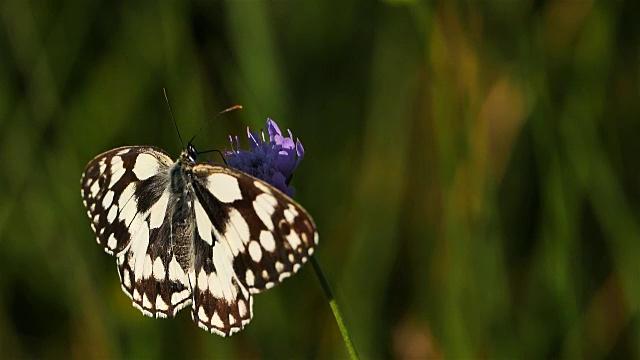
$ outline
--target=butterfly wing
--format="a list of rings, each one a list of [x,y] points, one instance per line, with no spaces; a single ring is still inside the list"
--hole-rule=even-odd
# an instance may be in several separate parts
[[[193,169],[194,212],[196,226],[194,247],[201,249],[196,251],[195,268],[196,278],[193,293],[193,303],[192,318],[204,329],[225,336],[239,331],[252,319],[252,294],[269,288],[298,270],[313,252],[317,237],[313,221],[307,213],[291,199],[271,186],[248,175],[226,167],[207,164],[197,164]]]
[[[208,225],[201,235],[208,237],[222,244],[238,280],[252,293],[259,293],[274,286],[297,271],[313,253],[315,246],[318,242],[318,234],[311,216],[295,201],[264,181],[227,167],[207,164],[197,164],[193,170],[195,176],[194,187],[197,198],[203,206],[204,212],[197,209],[195,214],[198,224]]]
[[[189,283],[187,266],[190,253],[183,245],[191,241],[191,237],[174,228],[174,223],[187,223],[192,219],[187,212],[178,212],[179,219],[172,217],[174,211],[169,205],[173,197],[168,188],[170,179],[168,172],[173,163],[170,157],[160,149],[152,147],[122,147],[104,153],[96,157],[88,164],[81,181],[82,196],[99,243],[107,253],[116,255],[119,273],[123,290],[146,316],[171,317],[179,310],[191,302],[191,287]]]
[[[203,229],[211,228],[202,224],[200,219],[196,229],[194,237],[194,269],[192,318],[201,328],[222,336],[228,336],[240,330],[250,321],[252,314],[253,299],[247,288],[239,281],[232,267],[233,262],[229,253],[221,242],[213,242],[211,236],[203,238],[200,234],[204,234]],[[194,200],[196,217],[204,211],[198,199]]]
[[[97,241],[104,249],[109,254],[119,253],[129,245],[132,233],[128,230],[135,216],[139,211],[139,205],[147,206],[147,204],[138,204],[138,200],[145,191],[150,192],[150,187],[137,186],[141,182],[152,183],[154,175],[165,172],[173,162],[170,157],[161,150],[153,147],[122,147],[100,154],[88,163],[81,180],[81,193],[88,215],[92,221],[91,225],[97,237]],[[159,197],[155,196],[150,202],[156,202]]]

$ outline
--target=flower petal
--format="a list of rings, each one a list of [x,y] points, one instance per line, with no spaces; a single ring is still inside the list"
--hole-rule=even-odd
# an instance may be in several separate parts
[[[269,183],[288,195],[293,196],[294,188],[288,186],[294,171],[304,156],[304,149],[299,139],[294,142],[291,130],[287,129],[289,137],[284,137],[278,125],[271,119],[267,119],[266,125],[269,138],[267,143],[264,131],[258,133],[252,132],[247,127],[247,135],[250,147],[249,151],[240,149],[240,143],[236,135],[236,147],[234,149],[233,138],[230,137],[231,150],[224,153],[228,158],[228,165],[239,170],[254,176]]]
[[[296,163],[296,167],[301,162],[304,157],[304,153],[305,153],[302,143],[298,140],[300,139],[296,139],[296,152],[298,157]]]
[[[286,183],[286,180],[283,174],[279,172],[276,172],[272,177],[270,183],[279,190],[281,191],[289,196],[293,196],[294,192],[294,191],[293,187],[288,187]]]
[[[268,118],[266,123],[267,127],[267,131],[269,135],[270,139],[271,139],[276,135],[282,136],[282,134],[279,128],[276,123],[272,119]]]

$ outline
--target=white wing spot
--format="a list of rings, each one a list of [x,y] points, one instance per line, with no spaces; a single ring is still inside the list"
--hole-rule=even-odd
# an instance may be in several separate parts
[[[214,312],[214,313],[211,320],[212,325],[217,326],[215,327],[223,328],[224,326],[224,325],[222,321],[217,312]]]
[[[242,195],[239,187],[238,180],[234,177],[230,175],[222,173],[214,173],[208,177],[208,183],[207,187],[212,194],[221,202],[228,203],[242,199]]]
[[[110,177],[109,188],[113,187],[113,185],[121,179],[125,172],[123,165],[122,159],[118,156],[114,156],[111,160],[111,166],[110,173],[111,171]]]
[[[154,278],[158,280],[162,280],[164,279],[166,275],[164,266],[162,261],[160,257],[158,255],[155,260],[153,266],[153,274]]]
[[[238,253],[245,248],[246,244],[250,242],[250,233],[249,226],[244,218],[236,208],[232,208],[229,213],[229,220],[225,234],[225,239],[233,256],[237,256]]]
[[[301,243],[301,242],[300,238],[296,232],[292,231],[286,237],[286,238],[291,245],[293,249],[297,248]]]
[[[99,181],[96,179],[90,189],[91,198],[95,198],[98,194],[100,190],[100,188]]]
[[[151,309],[152,307],[150,302],[148,298],[146,293],[144,293],[143,296],[143,307],[147,309]]]
[[[162,298],[160,294],[158,294],[156,300],[156,309],[163,311],[164,311],[168,310],[168,306]]]
[[[260,194],[253,203],[254,210],[260,219],[264,224],[268,230],[273,231],[274,227],[273,221],[271,215],[275,209],[268,207],[271,212],[265,209],[264,205],[260,201],[260,196],[264,195],[266,194]]]
[[[113,191],[109,190],[105,195],[102,201],[103,208],[106,209],[110,207],[112,203],[114,196],[115,195]]]
[[[111,234],[108,239],[107,244],[108,248],[112,250],[116,248],[117,244],[117,240],[115,238],[114,234]]]
[[[276,261],[275,266],[277,272],[279,273],[283,272],[284,268],[284,264],[279,261]]]
[[[201,291],[206,291],[208,287],[208,277],[206,273],[202,267],[200,271],[200,273],[199,271],[197,286]]]
[[[171,301],[172,304],[175,305],[187,298],[189,295],[189,290],[185,290],[187,289],[184,290],[180,292],[176,292],[172,294]],[[176,310],[174,310],[174,313],[178,311]]]
[[[234,316],[230,313],[229,314],[229,322],[230,324],[234,324],[235,322],[236,321]]]
[[[255,279],[253,271],[251,269],[247,269],[245,276],[245,280],[248,286],[253,286],[254,284]]]
[[[132,182],[124,189],[120,196],[118,200],[118,206],[120,210],[121,208],[119,219],[124,220],[126,225],[130,224],[133,219],[137,213],[137,202],[134,196],[135,190],[135,183]]]
[[[300,268],[301,267],[299,263],[298,265],[297,263],[293,265],[293,271],[294,273],[298,271]]]
[[[261,244],[265,249],[266,250],[270,252],[274,252],[276,250],[276,246],[275,241],[273,234],[269,231],[263,230],[260,234],[260,242]]]
[[[152,276],[153,270],[153,263],[149,254],[146,254],[145,258],[144,259],[143,274],[143,278],[148,278]]]
[[[287,222],[292,223],[294,222],[295,216],[289,209],[286,209],[282,212],[284,212],[284,215]]]
[[[199,236],[206,242],[210,245],[214,244],[213,243],[212,235],[211,234],[213,229],[211,228],[213,227],[204,209],[199,201],[195,200],[195,214],[197,227]]]
[[[270,194],[272,193],[271,189],[261,181],[254,181],[254,186],[264,192]]]
[[[212,296],[216,298],[220,298],[224,297],[224,295],[222,291],[222,287],[220,283],[220,281],[216,272],[211,272],[209,276],[208,281],[209,291],[211,292]]]
[[[113,223],[117,215],[118,211],[118,206],[114,204],[109,210],[108,214],[107,215],[107,219],[109,223]]]
[[[255,241],[252,241],[249,243],[248,250],[251,257],[255,262],[259,262],[261,259],[262,255],[262,251],[261,247],[259,243]]]
[[[274,287],[275,285],[275,283],[273,282],[268,282],[265,284],[265,288],[267,289],[270,289]]]
[[[135,164],[133,168],[133,171],[137,178],[141,180],[144,180],[158,173],[159,163],[158,159],[152,155],[147,153],[140,153],[136,158]]]
[[[241,300],[239,300],[238,303],[238,308],[240,317],[244,318],[246,315],[247,311],[245,302]]]
[[[129,289],[131,286],[130,276],[130,272],[129,270],[125,268],[123,272],[123,282],[126,288]]]
[[[265,194],[261,194],[256,197],[256,200],[260,200],[258,201],[267,207],[265,208],[268,209],[271,214],[275,211],[275,207],[278,203],[275,197],[272,195],[268,193],[263,193]]]
[[[131,150],[130,148],[126,148],[122,150],[121,150],[116,154],[118,155],[123,155],[127,153]]]
[[[294,216],[298,216],[299,214],[297,210],[294,205],[290,204],[289,203],[288,210],[292,212]]]
[[[175,256],[173,256],[169,264],[169,278],[171,281],[183,283],[187,283],[186,275],[185,274],[183,270],[177,261]]]
[[[137,232],[132,237],[130,250],[132,254],[135,279],[142,279],[144,274],[148,271],[149,274],[143,277],[146,278],[152,273],[152,266],[150,256],[148,258],[148,270],[146,268],[145,259],[149,241],[149,230],[146,222],[142,222]]]
[[[198,316],[200,320],[204,323],[208,323],[209,321],[209,317],[207,316],[205,311],[203,307],[201,306],[200,305],[198,312]]]
[[[230,302],[231,301],[236,298],[237,291],[233,285],[233,279],[235,276],[235,272],[233,268],[231,260],[227,251],[222,247],[216,245],[213,249],[213,263],[217,271],[217,277],[219,281],[219,287],[223,294],[223,298]]]
[[[156,203],[150,210],[150,229],[159,228],[162,224],[164,220],[168,202],[170,196],[169,191],[165,191],[160,198]]]

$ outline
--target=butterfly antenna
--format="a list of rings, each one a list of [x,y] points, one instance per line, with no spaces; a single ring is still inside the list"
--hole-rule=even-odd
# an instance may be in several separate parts
[[[240,105],[235,105],[231,107],[230,107],[219,112],[212,118],[212,120],[219,116],[225,113],[235,110],[243,109],[244,108]],[[192,142],[196,137],[204,128],[208,123],[208,121],[206,121],[191,139],[188,143],[192,143]]]
[[[163,87],[163,91],[166,102],[172,119],[176,130],[178,134],[182,149],[184,149],[184,144],[182,139],[178,128],[177,123],[172,113],[171,107],[168,98],[166,88]]]
[[[219,150],[215,149],[214,150],[210,150],[199,152],[198,151],[198,155],[214,152],[218,153],[221,157],[225,165],[228,165],[223,153]]]

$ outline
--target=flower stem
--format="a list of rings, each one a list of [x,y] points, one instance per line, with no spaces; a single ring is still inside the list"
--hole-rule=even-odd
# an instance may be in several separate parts
[[[354,360],[359,359],[358,355],[352,341],[344,324],[342,315],[326,278],[315,256],[311,256],[310,259],[316,274],[323,288],[326,297],[328,298],[330,306],[337,323],[351,359]]]

